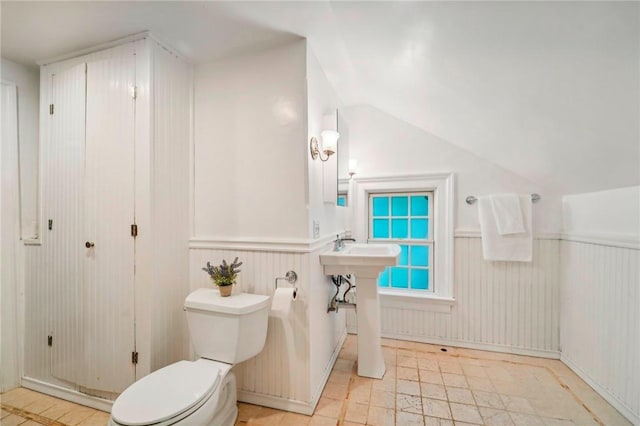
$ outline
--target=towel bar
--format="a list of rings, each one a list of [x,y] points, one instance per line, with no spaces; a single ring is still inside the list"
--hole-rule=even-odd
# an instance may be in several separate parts
[[[477,200],[478,199],[474,196],[467,196],[465,200],[467,204],[471,205],[475,203]],[[542,197],[538,194],[534,193],[532,194],[531,195],[531,199],[533,203],[534,203],[540,200],[541,198]]]

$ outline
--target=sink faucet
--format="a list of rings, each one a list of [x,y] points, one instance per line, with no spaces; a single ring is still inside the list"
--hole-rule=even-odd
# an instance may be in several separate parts
[[[356,240],[353,238],[342,238],[338,235],[336,235],[337,239],[334,242],[334,247],[333,251],[341,251],[344,247],[344,242],[347,241],[351,241],[355,242]]]

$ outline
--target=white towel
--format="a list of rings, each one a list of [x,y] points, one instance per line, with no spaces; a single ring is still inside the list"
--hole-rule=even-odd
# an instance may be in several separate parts
[[[493,213],[499,234],[504,235],[517,234],[526,232],[523,221],[523,216],[520,203],[520,198],[518,194],[499,194],[488,196],[491,200]]]
[[[500,235],[493,212],[493,204],[490,197],[478,197],[478,207],[484,258],[485,260],[502,261],[515,261],[532,262],[532,222],[531,199],[530,195],[520,195],[520,203],[524,232],[517,234]]]

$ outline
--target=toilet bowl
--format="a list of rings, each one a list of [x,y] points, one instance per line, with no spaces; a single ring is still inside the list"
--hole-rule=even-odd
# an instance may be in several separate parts
[[[195,361],[180,361],[153,372],[130,386],[114,402],[111,413],[110,425],[119,426],[212,425],[219,426],[234,425],[237,415],[235,375],[230,371],[233,365],[257,355],[264,347],[268,322],[269,296],[242,294],[222,298],[216,289],[198,289],[185,299],[185,309],[191,337],[196,353],[200,358]]]

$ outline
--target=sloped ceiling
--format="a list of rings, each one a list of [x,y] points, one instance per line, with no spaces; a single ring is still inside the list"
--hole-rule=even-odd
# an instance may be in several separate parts
[[[560,194],[594,191],[640,184],[640,2],[327,2],[2,2],[2,57],[27,64],[148,29],[165,40],[197,64],[244,52],[279,44],[298,36],[307,37],[325,72],[346,105],[368,104],[433,134],[549,189]]]

